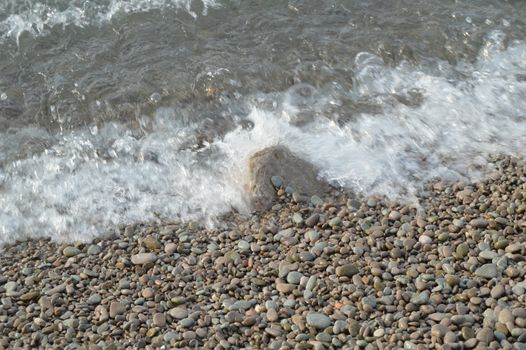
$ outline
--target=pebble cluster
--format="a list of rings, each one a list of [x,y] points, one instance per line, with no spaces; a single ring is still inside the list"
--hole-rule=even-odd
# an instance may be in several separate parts
[[[85,349],[319,349],[526,349],[526,305],[525,258],[526,166],[524,161],[509,157],[494,159],[495,170],[486,180],[472,184],[432,182],[419,194],[419,205],[396,204],[372,197],[357,200],[342,193],[325,200],[318,197],[309,198],[277,188],[278,202],[271,210],[246,217],[231,213],[223,219],[223,227],[211,230],[200,228],[198,223],[120,226],[115,235],[86,244],[59,245],[45,240],[34,240],[3,247],[0,258],[0,348]]]

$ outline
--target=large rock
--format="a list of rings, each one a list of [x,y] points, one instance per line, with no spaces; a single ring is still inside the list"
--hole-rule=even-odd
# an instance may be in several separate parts
[[[310,163],[300,158],[283,146],[273,146],[264,149],[254,154],[249,161],[249,176],[248,191],[249,191],[253,208],[257,210],[264,210],[270,208],[275,199],[276,191],[275,185],[280,184],[282,188],[291,187],[296,192],[309,196],[316,195],[322,195],[330,191],[330,186],[318,177],[318,169]]]

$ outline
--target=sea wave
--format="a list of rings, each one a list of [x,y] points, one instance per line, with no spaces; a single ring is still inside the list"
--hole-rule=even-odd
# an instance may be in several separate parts
[[[526,61],[526,43],[518,41],[505,44],[505,36],[493,31],[487,36],[476,61],[453,64],[438,60],[421,66],[403,62],[395,66],[386,65],[377,55],[365,52],[357,55],[349,70],[353,88],[348,89],[334,81],[318,88],[301,82],[282,92],[252,94],[231,102],[243,105],[244,115],[230,115],[233,127],[204,139],[202,118],[184,118],[178,106],[160,106],[152,117],[151,125],[139,132],[116,122],[56,133],[36,128],[12,129],[0,135],[0,150],[4,157],[0,171],[0,241],[9,241],[23,237],[47,236],[57,240],[90,240],[114,225],[166,219],[201,220],[211,225],[218,216],[232,209],[243,212],[250,212],[245,186],[248,160],[253,153],[270,145],[281,144],[319,167],[321,176],[331,183],[365,195],[374,194],[411,201],[424,182],[437,177],[448,179],[475,179],[485,174],[487,156],[496,153],[523,155],[526,142]],[[9,159],[9,150],[29,148],[26,155]],[[364,101],[377,107],[372,110],[363,110],[358,107]]]

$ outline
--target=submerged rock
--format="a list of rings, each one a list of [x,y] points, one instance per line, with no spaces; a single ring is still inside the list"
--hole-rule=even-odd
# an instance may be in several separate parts
[[[249,191],[253,208],[257,210],[269,209],[275,199],[276,190],[275,187],[278,186],[291,188],[295,191],[309,196],[316,195],[321,195],[328,192],[331,187],[317,176],[318,172],[317,168],[310,163],[300,158],[283,146],[274,146],[262,150],[254,154],[249,161],[249,177],[247,186]]]

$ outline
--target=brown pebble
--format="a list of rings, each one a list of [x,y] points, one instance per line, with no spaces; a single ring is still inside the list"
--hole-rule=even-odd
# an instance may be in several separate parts
[[[145,288],[142,292],[142,296],[146,299],[150,299],[154,297],[154,292],[152,288]]]
[[[505,289],[503,285],[499,283],[494,286],[491,291],[491,297],[497,299],[501,298],[505,293]]]
[[[110,306],[109,315],[112,318],[114,318],[119,315],[123,314],[126,310],[126,306],[124,303],[118,302],[111,302]]]
[[[448,331],[448,328],[444,325],[440,324],[436,324],[431,327],[431,335],[441,340]]]
[[[267,310],[267,318],[269,322],[274,322],[278,320],[278,314],[276,310],[272,308],[268,309],[270,310]]]
[[[166,317],[164,313],[155,313],[153,316],[153,324],[158,327],[164,327],[166,324]]]
[[[192,340],[196,338],[196,333],[193,331],[189,331],[191,330],[183,332],[183,338],[188,341],[188,340]]]
[[[485,327],[480,329],[479,329],[476,334],[476,338],[477,340],[486,344],[488,344],[494,339],[494,335],[493,330],[487,327]]]
[[[455,343],[458,341],[458,337],[457,336],[454,332],[450,331],[448,331],[445,335],[443,339],[444,344],[448,344]]]

